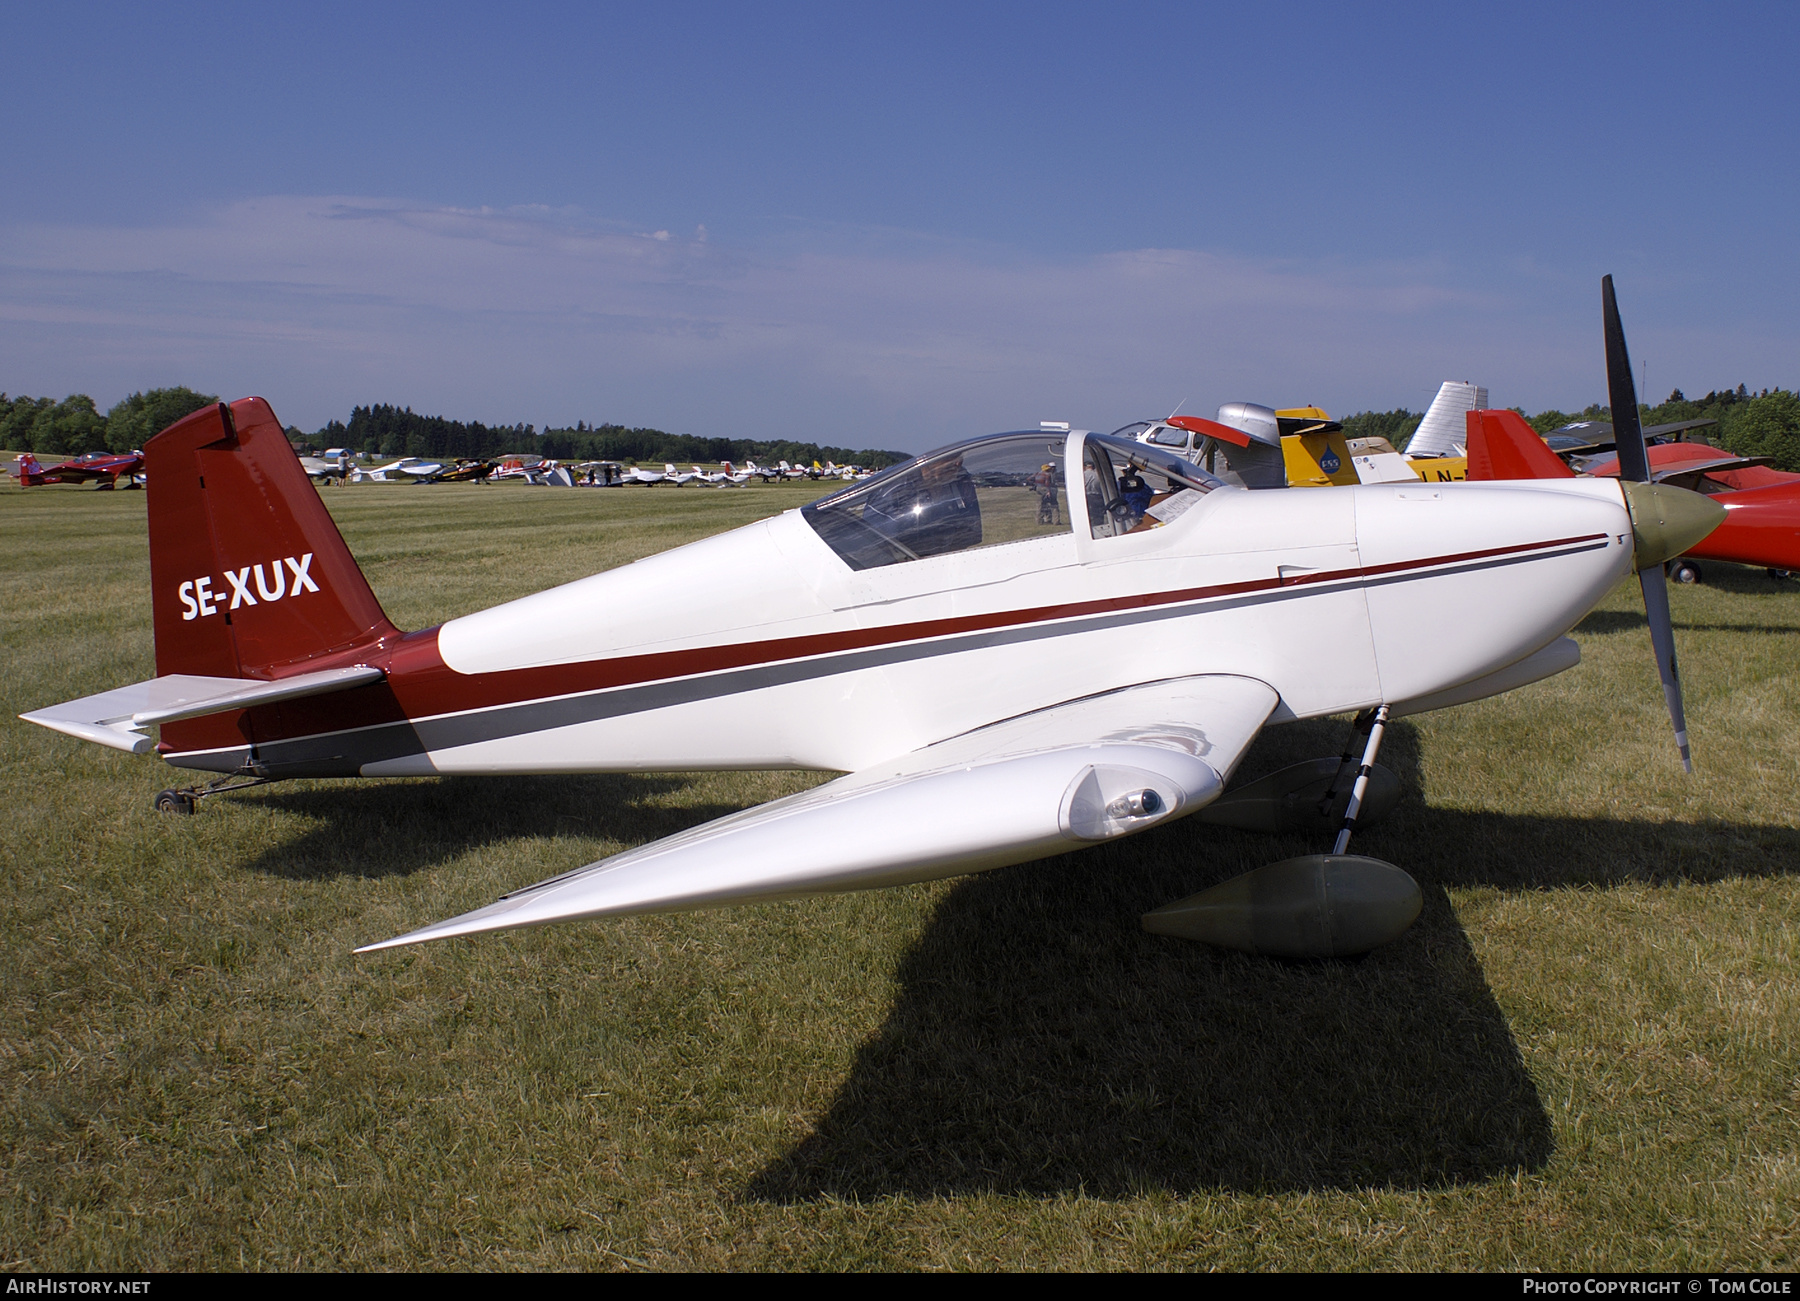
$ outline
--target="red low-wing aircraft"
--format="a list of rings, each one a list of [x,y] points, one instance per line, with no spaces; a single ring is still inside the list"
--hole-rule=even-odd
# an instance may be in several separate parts
[[[20,455],[14,472],[23,487],[54,484],[96,482],[100,490],[113,489],[120,477],[125,477],[128,486],[132,486],[132,479],[144,466],[143,452],[134,451],[127,453],[91,453],[48,467],[41,466],[30,452]]]
[[[1674,442],[1647,447],[1649,479],[1705,493],[1725,509],[1724,523],[1684,553],[1684,560],[1716,560],[1786,571],[1800,570],[1800,475],[1773,470],[1764,458],[1743,457],[1700,443]],[[1573,478],[1577,476],[1515,411],[1480,410],[1467,413],[1469,481]],[[1590,465],[1592,475],[1616,478],[1620,472],[1617,456]],[[1698,567],[1677,565],[1677,577],[1691,582],[1699,575]]]

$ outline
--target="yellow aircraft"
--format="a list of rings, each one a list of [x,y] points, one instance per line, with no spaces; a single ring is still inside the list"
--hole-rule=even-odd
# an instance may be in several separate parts
[[[1445,381],[1402,455],[1383,437],[1346,439],[1342,425],[1317,405],[1274,410],[1254,403],[1228,403],[1220,407],[1215,420],[1176,415],[1163,420],[1139,421],[1114,434],[1178,451],[1210,472],[1249,488],[1351,485],[1362,483],[1466,480],[1469,465],[1463,445],[1466,411],[1487,406],[1487,389],[1458,381]]]
[[[1385,437],[1346,439],[1339,425],[1322,408],[1312,406],[1275,410],[1289,486],[1322,486],[1374,482],[1406,481],[1408,476],[1429,482],[1467,480],[1468,460],[1463,444],[1463,412],[1487,406],[1486,389],[1457,381],[1444,382],[1402,456]]]

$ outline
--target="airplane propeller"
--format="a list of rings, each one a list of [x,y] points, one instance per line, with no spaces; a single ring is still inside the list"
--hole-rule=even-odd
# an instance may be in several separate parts
[[[1620,477],[1634,528],[1635,560],[1662,686],[1685,772],[1693,771],[1663,563],[1701,541],[1724,519],[1724,508],[1704,495],[1652,482],[1645,439],[1642,431],[1631,366],[1610,274],[1602,282],[1607,374]]]

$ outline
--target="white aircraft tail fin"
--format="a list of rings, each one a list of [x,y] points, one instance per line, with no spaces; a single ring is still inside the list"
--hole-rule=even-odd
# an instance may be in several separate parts
[[[1467,382],[1444,381],[1405,450],[1408,456],[1459,456],[1465,454],[1466,428],[1465,413],[1470,410],[1487,408],[1488,402],[1488,389]]]

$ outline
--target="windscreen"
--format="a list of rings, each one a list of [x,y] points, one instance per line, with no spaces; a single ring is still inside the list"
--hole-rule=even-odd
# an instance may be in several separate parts
[[[1072,529],[1064,493],[1064,438],[1061,434],[1023,433],[990,436],[934,451],[803,508],[803,517],[850,567],[861,571],[965,550],[1066,534]]]

